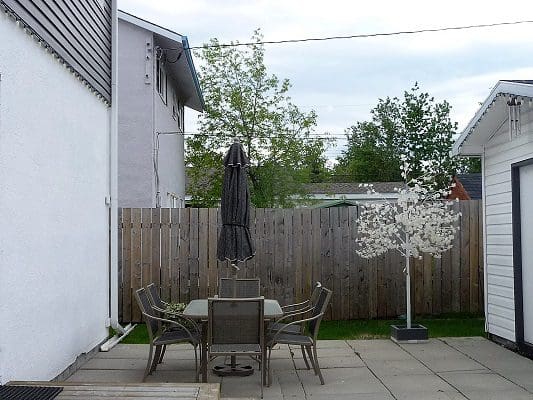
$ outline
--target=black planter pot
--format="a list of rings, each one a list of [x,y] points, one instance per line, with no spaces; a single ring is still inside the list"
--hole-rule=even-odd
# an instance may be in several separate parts
[[[412,343],[423,342],[428,341],[428,329],[422,325],[412,324],[409,330],[406,325],[391,325],[391,339],[396,342]]]

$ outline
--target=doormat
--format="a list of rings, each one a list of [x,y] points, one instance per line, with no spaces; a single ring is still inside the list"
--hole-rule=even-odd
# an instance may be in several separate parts
[[[0,400],[51,400],[55,398],[63,389],[62,387],[49,387],[27,386],[13,386],[5,385],[0,387]]]

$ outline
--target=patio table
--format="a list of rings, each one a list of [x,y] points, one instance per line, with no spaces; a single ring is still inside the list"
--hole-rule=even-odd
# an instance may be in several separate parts
[[[197,299],[191,301],[186,307],[183,312],[183,315],[194,320],[207,322],[208,318],[208,299]],[[279,318],[283,316],[283,312],[277,300],[271,299],[265,299],[264,304],[264,316],[265,322]],[[201,349],[203,362],[201,366],[202,380],[203,382],[207,382],[207,359],[207,323],[202,323],[202,344]]]

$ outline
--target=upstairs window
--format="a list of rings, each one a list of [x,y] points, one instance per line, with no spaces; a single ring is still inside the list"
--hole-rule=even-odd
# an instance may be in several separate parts
[[[164,62],[158,57],[156,60],[156,84],[157,90],[163,102],[167,105],[167,76],[164,67]]]
[[[183,106],[179,100],[178,99],[176,93],[174,93],[173,98],[172,114],[173,118],[177,121],[178,129],[182,131],[183,131],[184,127],[184,123],[183,118],[184,117]]]

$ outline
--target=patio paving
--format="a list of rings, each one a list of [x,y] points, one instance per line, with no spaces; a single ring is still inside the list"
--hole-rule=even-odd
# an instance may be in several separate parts
[[[326,384],[322,386],[314,373],[306,369],[299,348],[279,347],[274,351],[271,363],[273,371],[273,381],[271,387],[265,387],[264,398],[268,400],[311,400],[334,399],[338,400],[359,399],[366,400],[413,399],[435,400],[446,399],[528,399],[533,400],[533,361],[523,357],[483,338],[434,338],[423,344],[397,344],[389,340],[344,340],[319,342],[318,354]],[[102,382],[135,383],[141,381],[146,361],[147,345],[129,345],[119,344],[108,353],[99,353],[68,379],[72,382]],[[169,347],[163,364],[148,378],[147,382],[194,382],[194,353],[189,346],[174,345]],[[246,399],[259,398],[259,377],[256,373],[248,377],[219,377],[210,374],[209,382],[220,382],[222,399]]]

